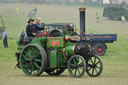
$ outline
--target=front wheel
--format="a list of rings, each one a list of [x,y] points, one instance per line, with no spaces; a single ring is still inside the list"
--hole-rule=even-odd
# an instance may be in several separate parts
[[[87,65],[86,70],[87,74],[92,77],[96,77],[100,75],[101,74],[103,69],[103,65],[101,59],[97,56],[95,55],[91,57],[87,60]]]
[[[84,75],[86,67],[85,59],[81,56],[79,55],[75,55],[71,57],[68,62],[68,68],[69,74],[73,77],[82,77]]]

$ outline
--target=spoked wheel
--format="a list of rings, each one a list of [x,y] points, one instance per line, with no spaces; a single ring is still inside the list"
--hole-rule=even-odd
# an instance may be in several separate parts
[[[62,74],[65,70],[64,68],[59,68],[55,69],[50,69],[45,71],[47,74],[55,76]]]
[[[86,65],[85,61],[83,57],[79,55],[75,55],[71,57],[68,62],[68,68],[69,74],[73,77],[82,77],[84,75],[86,67]]]
[[[34,76],[38,76],[45,70],[47,62],[47,59],[45,51],[42,47],[36,44],[30,44],[26,46],[25,47],[22,52],[20,56],[20,62],[21,68],[26,75]]]
[[[98,76],[102,73],[103,67],[102,61],[101,60],[98,56],[94,55],[95,56],[90,57],[87,62],[87,64],[86,71],[88,75],[94,77]]]

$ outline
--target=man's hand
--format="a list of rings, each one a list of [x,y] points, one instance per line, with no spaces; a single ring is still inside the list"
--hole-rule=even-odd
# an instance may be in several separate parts
[[[35,36],[36,36],[36,33],[31,33]]]
[[[43,28],[47,31],[48,31],[48,27]]]
[[[43,33],[43,31],[39,31],[42,33]]]

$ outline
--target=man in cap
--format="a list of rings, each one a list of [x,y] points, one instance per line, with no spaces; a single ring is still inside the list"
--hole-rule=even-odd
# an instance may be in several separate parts
[[[36,25],[33,24],[34,20],[35,19],[29,19],[28,24],[26,28],[26,32],[28,37],[30,38],[28,39],[31,39],[36,36]]]
[[[4,48],[8,48],[7,35],[7,33],[4,28],[3,33],[3,40]]]
[[[35,22],[36,26],[36,33],[39,34],[40,34],[43,29],[44,31],[44,27],[41,23],[40,25],[40,18],[38,16],[36,19],[36,24]]]

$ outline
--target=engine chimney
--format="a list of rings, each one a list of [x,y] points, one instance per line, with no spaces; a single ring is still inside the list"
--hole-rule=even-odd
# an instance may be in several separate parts
[[[80,40],[85,40],[85,14],[86,8],[79,8],[80,14]]]

